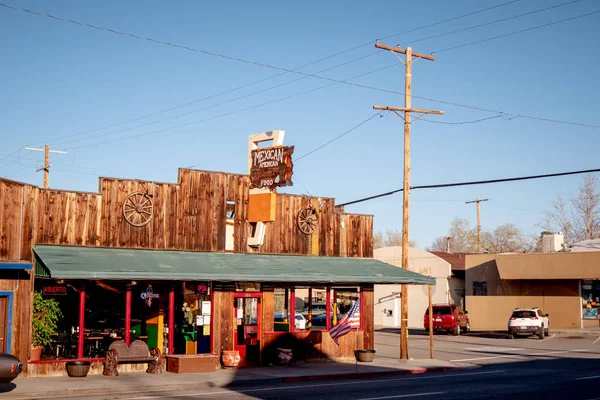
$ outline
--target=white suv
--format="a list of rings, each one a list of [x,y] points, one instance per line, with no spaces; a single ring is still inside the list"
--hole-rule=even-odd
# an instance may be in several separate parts
[[[549,315],[544,313],[541,309],[535,307],[533,308],[517,308],[513,311],[508,323],[508,335],[509,339],[513,339],[516,336],[524,335],[525,336],[537,335],[541,339],[549,335],[549,329],[550,323],[548,317]]]

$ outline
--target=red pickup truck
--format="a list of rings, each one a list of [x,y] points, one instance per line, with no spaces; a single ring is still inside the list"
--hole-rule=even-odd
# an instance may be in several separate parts
[[[460,335],[461,331],[470,332],[470,326],[469,319],[467,315],[467,312],[462,310],[461,307],[453,304],[435,304],[433,307],[433,313],[432,317],[433,323],[433,331],[442,331],[451,332],[455,335]],[[424,317],[424,328],[429,331],[429,308],[426,309]]]

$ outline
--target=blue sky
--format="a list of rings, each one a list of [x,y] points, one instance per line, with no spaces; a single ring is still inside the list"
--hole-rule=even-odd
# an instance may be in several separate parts
[[[404,65],[389,52],[378,52],[374,40],[392,35],[381,43],[408,46],[421,53],[436,52],[436,62],[420,60],[413,65],[413,95],[502,112],[507,116],[413,97],[413,107],[444,110],[446,116],[430,116],[412,125],[411,184],[418,185],[466,181],[599,168],[600,122],[596,108],[600,102],[600,80],[596,79],[600,60],[600,13],[490,41],[445,51],[452,47],[600,10],[600,2],[583,0],[541,12],[534,11],[563,4],[568,0],[521,0],[463,18],[400,35],[396,34],[509,2],[505,0],[425,1],[309,1],[295,2],[269,1],[51,1],[1,0],[10,5],[115,30],[283,68],[292,69],[358,46],[366,45],[299,70],[339,80],[379,70],[350,82],[387,90],[374,90],[308,77],[298,75],[146,41],[19,11],[0,7],[0,135],[0,176],[42,186],[42,174],[34,171],[43,162],[43,154],[20,150],[25,146],[50,145],[69,154],[52,156],[51,188],[97,192],[99,175],[176,182],[178,167],[246,173],[247,136],[272,129],[286,130],[285,144],[294,146],[297,159],[371,117],[373,104],[403,106]],[[335,198],[341,203],[402,187],[403,126],[401,118],[390,114],[375,118],[294,164],[294,186],[281,191]],[[465,218],[476,226],[475,206],[463,203],[478,197],[491,199],[482,205],[482,229],[491,230],[504,223],[514,223],[527,234],[540,234],[538,223],[558,193],[574,195],[584,176],[570,176],[540,180],[412,192],[410,236],[423,248],[446,233],[453,217]],[[402,194],[398,194],[346,207],[349,212],[375,215],[375,230],[401,230]],[[596,128],[516,117],[522,115],[592,125]],[[506,18],[503,22],[450,34],[445,33]],[[477,123],[453,124],[494,117]],[[262,79],[260,83],[232,90]]]

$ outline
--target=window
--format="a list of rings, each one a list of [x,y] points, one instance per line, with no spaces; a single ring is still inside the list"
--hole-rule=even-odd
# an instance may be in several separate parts
[[[600,302],[600,281],[596,280],[583,280],[581,288],[582,297],[583,317],[585,319],[598,319],[599,315],[598,311]]]
[[[473,295],[476,296],[487,296],[488,292],[487,286],[487,282],[473,282]]]
[[[290,331],[289,315],[289,311],[290,290],[286,288],[274,288],[274,331]]]
[[[533,317],[537,318],[535,311],[522,310],[520,311],[514,311],[512,314],[511,318],[533,318]]]

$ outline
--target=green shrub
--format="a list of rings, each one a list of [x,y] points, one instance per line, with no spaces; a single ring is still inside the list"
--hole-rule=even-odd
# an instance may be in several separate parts
[[[57,322],[63,315],[59,307],[59,303],[54,299],[47,299],[43,298],[42,293],[36,291],[34,294],[33,309],[32,332],[32,346],[46,346],[52,343],[51,334],[57,332]]]

